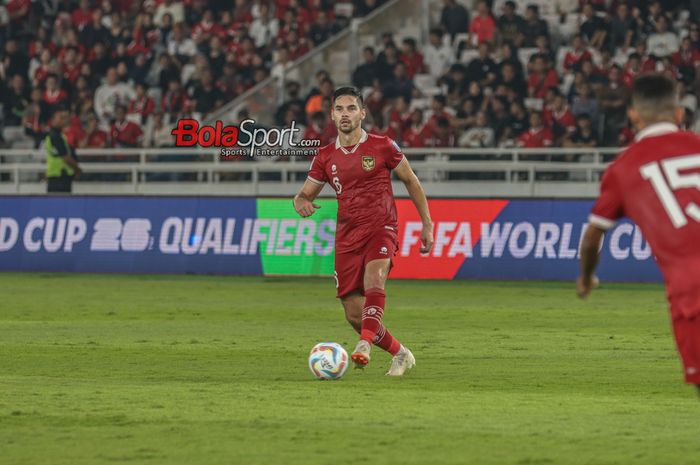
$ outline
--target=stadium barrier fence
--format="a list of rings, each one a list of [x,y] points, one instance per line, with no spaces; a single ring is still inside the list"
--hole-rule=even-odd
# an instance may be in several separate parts
[[[311,156],[291,157],[285,161],[262,156],[237,158],[221,156],[221,149],[188,149],[162,148],[158,149],[84,149],[78,151],[84,173],[80,181],[74,184],[74,192],[79,194],[136,195],[246,195],[286,196],[295,194],[305,178]],[[405,149],[405,153],[430,197],[593,198],[597,195],[600,175],[620,150],[616,148],[576,149],[420,149]],[[0,194],[37,194],[45,192],[46,186],[42,178],[45,168],[44,153],[36,150],[17,149],[4,151],[0,157]],[[397,196],[406,196],[400,182],[395,182],[394,189]],[[331,196],[333,191],[327,187],[322,195]]]

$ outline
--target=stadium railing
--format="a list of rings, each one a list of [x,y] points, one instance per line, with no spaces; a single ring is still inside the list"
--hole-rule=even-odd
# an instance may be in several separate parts
[[[306,176],[311,157],[294,157],[285,161],[262,157],[232,159],[221,156],[221,149],[189,149],[162,148],[158,149],[83,149],[78,152],[84,174],[74,186],[74,192],[78,194],[171,195],[216,195],[280,196],[294,195]],[[406,148],[405,153],[430,196],[471,197],[504,197],[527,198],[546,197],[569,198],[592,198],[596,196],[601,173],[620,150],[615,148],[567,149],[518,149],[514,148],[472,149]],[[0,194],[16,195],[44,193],[46,188],[44,178],[45,167],[43,154],[40,150],[16,149],[3,151],[0,157]],[[395,192],[400,196],[406,195],[401,183],[395,180]],[[325,189],[322,195],[331,196],[333,191]]]

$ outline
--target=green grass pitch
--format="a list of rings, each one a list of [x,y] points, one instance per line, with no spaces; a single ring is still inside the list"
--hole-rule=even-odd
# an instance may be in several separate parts
[[[363,373],[349,369],[342,381],[316,382],[307,368],[307,353],[317,341],[337,341],[350,350],[356,341],[335,298],[332,279],[279,279],[193,276],[139,276],[48,274],[0,274],[0,465],[203,464],[279,465],[302,464],[488,464],[499,465],[570,464],[700,464],[700,403],[693,389],[683,384],[680,364],[674,346],[661,285],[606,284],[586,302],[576,300],[572,283],[554,283],[390,281],[386,325],[416,353],[417,367],[401,380],[385,377],[390,357],[376,349],[370,366]]]

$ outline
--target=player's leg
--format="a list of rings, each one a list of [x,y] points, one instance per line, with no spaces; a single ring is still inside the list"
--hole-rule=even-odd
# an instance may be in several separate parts
[[[345,315],[348,322],[358,334],[360,334],[362,325],[362,312],[365,298],[358,289],[345,295],[340,298],[345,311]]]
[[[376,341],[377,335],[380,331],[385,299],[384,287],[390,264],[390,259],[386,259],[372,260],[365,265],[363,276],[364,299],[362,309],[360,339],[356,347],[351,356],[356,368],[362,368],[368,364],[370,360],[371,345]]]
[[[700,396],[700,317],[691,318],[687,318],[683,316],[677,316],[672,321],[674,334],[679,354],[682,361],[686,383],[696,386]]]
[[[402,345],[388,330],[382,323],[386,297],[385,290],[386,281],[392,262],[388,259],[376,259],[368,262],[365,268],[364,278],[365,296],[365,304],[363,310],[361,342],[366,341],[367,345],[371,342],[385,350],[393,356],[392,363],[387,375],[400,376],[415,365],[415,359],[411,351]]]
[[[401,344],[394,340],[382,324],[382,319],[386,301],[385,286],[391,263],[389,259],[376,259],[368,262],[365,267],[363,281],[365,292],[365,299],[363,303],[361,339],[379,346],[388,351],[394,355],[398,352]],[[394,341],[393,345],[387,345],[386,342],[390,339]]]

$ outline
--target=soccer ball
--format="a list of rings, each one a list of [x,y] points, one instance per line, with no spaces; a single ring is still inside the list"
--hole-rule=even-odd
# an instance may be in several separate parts
[[[331,342],[323,342],[315,345],[312,349],[309,356],[309,367],[314,376],[322,380],[331,380],[340,379],[344,374],[348,366],[348,354],[340,344]]]

